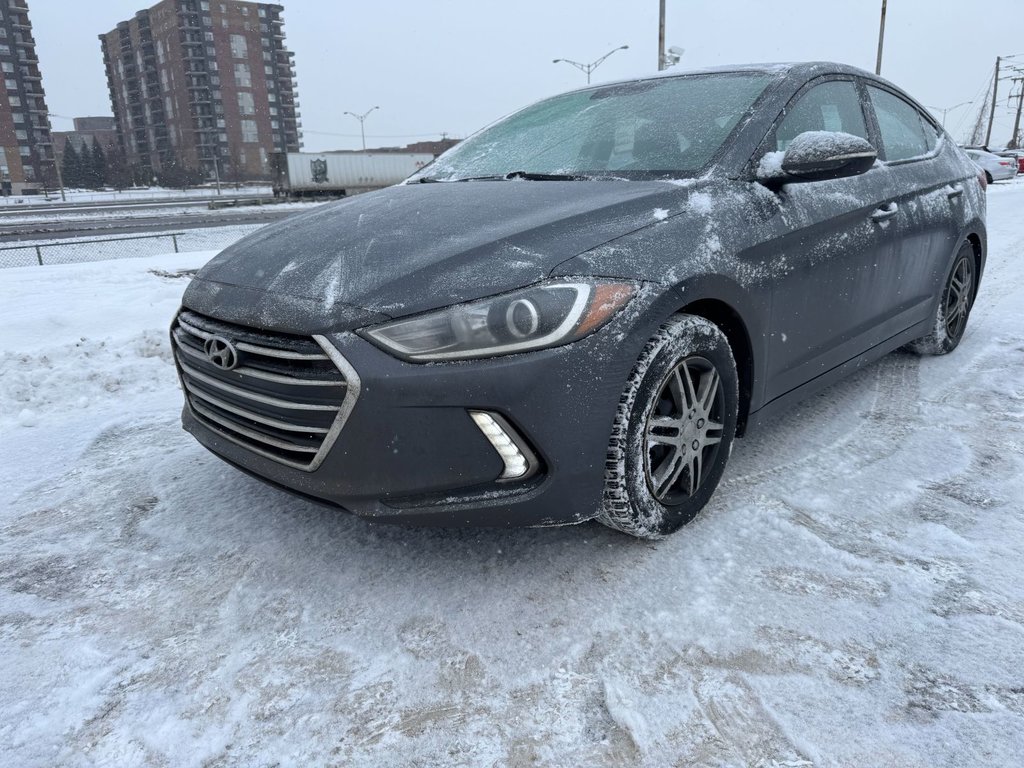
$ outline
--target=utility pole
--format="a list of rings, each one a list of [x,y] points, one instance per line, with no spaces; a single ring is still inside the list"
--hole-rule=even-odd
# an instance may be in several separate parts
[[[881,8],[880,21],[877,55],[875,72],[876,76],[881,74],[881,70],[883,47],[885,24],[887,4],[887,0],[882,0]]]
[[[1001,61],[1001,57],[997,56],[995,68],[995,74],[993,84],[993,92],[989,118],[984,145],[987,149],[990,141],[993,124],[997,98],[998,86]]]
[[[1013,130],[1010,141],[1007,145],[1007,149],[1019,149],[1019,132],[1022,113],[1022,108],[1024,108],[1024,77],[1013,78],[1012,82],[1019,83],[1021,90],[1018,96],[1018,103]]]
[[[658,71],[665,70],[665,29],[666,7],[666,0],[660,0],[659,7],[659,24],[658,47]]]

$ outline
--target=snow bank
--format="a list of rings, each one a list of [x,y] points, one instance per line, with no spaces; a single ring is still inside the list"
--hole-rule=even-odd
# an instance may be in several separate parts
[[[162,338],[185,283],[175,272],[198,267],[210,254],[7,271],[0,277],[2,417],[0,459],[0,752],[9,766],[166,765],[727,766],[1019,766],[1024,749],[1024,584],[1019,576],[1024,537],[1024,231],[1024,183],[990,192],[990,256],[981,292],[962,345],[953,355],[929,360],[893,353],[737,443],[723,482],[703,514],[679,534],[660,543],[636,542],[593,525],[551,530],[452,531],[375,526],[283,494],[243,475],[204,451],[177,426],[181,400]]]

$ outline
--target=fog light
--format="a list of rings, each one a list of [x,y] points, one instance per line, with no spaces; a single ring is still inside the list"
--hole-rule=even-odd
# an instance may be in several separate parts
[[[500,421],[489,413],[481,411],[468,411],[476,424],[498,453],[504,464],[504,469],[499,478],[503,480],[524,478],[531,471],[531,464],[524,450],[510,435],[511,428],[503,419]]]

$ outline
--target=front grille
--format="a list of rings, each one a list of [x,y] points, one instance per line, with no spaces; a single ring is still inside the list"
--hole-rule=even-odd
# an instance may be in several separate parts
[[[359,376],[339,352],[322,336],[307,337],[266,331],[228,323],[182,309],[172,326],[171,333],[175,358],[189,407],[200,422],[225,438],[252,451],[292,467],[312,471],[322,462],[352,409],[359,392]]]

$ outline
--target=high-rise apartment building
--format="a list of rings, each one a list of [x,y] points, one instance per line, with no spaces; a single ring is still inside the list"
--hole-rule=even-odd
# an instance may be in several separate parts
[[[281,5],[231,0],[163,0],[100,36],[114,116],[128,164],[154,175],[179,169],[201,172],[204,177],[231,180],[268,176],[270,156],[275,152],[296,151],[302,146],[292,54],[285,46]]]
[[[0,98],[0,187],[4,192],[17,194],[40,191],[44,186],[55,187],[56,182],[48,115],[26,0],[9,0],[0,5],[0,63],[4,84]]]

